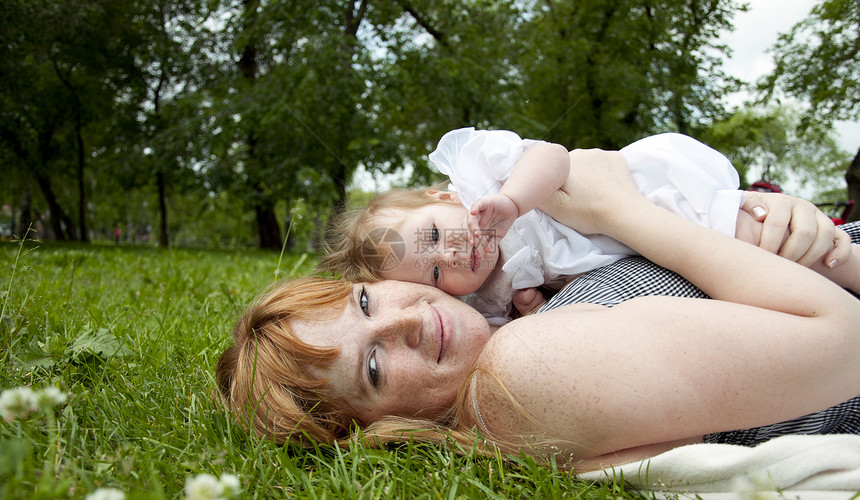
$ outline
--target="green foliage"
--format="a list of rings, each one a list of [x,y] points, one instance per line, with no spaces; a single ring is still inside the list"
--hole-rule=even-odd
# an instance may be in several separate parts
[[[720,31],[731,28],[733,14],[744,8],[734,0],[706,1],[663,1],[658,6],[632,1],[609,2],[596,1],[553,1],[539,4],[517,35],[527,45],[522,54],[523,97],[519,111],[528,121],[523,127],[534,137],[540,137],[572,147],[596,147],[616,149],[651,133],[672,130],[690,134],[723,112],[716,97],[735,84],[721,71],[718,55],[726,49],[716,43]]]
[[[314,263],[313,255],[249,251],[173,250],[73,244],[60,245],[26,242],[23,247],[8,243],[0,246],[0,274],[4,291],[0,316],[0,390],[29,385],[36,391],[53,385],[67,394],[66,404],[7,422],[0,420],[0,497],[14,499],[82,497],[103,486],[124,490],[130,499],[182,498],[186,479],[201,473],[238,475],[244,498],[381,498],[561,498],[639,498],[644,496],[615,483],[597,485],[576,481],[567,474],[522,458],[479,457],[469,452],[458,454],[456,445],[438,446],[408,443],[378,451],[359,444],[343,450],[322,444],[310,450],[276,446],[239,428],[211,396],[214,388],[213,371],[217,358],[230,341],[230,327],[252,297],[275,278],[307,273]],[[44,354],[40,363],[24,361],[34,345]]]
[[[716,122],[703,138],[705,142],[728,156],[741,175],[742,188],[758,180],[747,176],[750,166],[758,166],[762,171],[766,166],[769,179],[783,184],[790,176],[804,187],[815,188],[811,198],[814,202],[831,202],[844,200],[844,173],[851,160],[850,156],[839,148],[831,128],[824,126],[810,127],[801,121],[802,112],[796,107],[782,106],[738,111],[727,119]]]
[[[80,208],[86,201],[86,183],[84,178],[91,152],[105,146],[100,140],[113,141],[106,128],[119,130],[119,123],[128,119],[120,102],[135,72],[132,55],[136,42],[135,32],[128,26],[134,13],[122,2],[107,0],[92,0],[87,2],[43,1],[24,2],[16,0],[6,4],[10,23],[4,23],[4,46],[9,48],[2,59],[4,85],[1,92],[0,137],[8,155],[16,159],[10,165],[30,175],[38,186],[52,215],[52,227],[57,238],[87,238],[83,230],[87,225],[87,218]],[[32,188],[27,182],[19,186],[25,190]]]
[[[805,119],[811,121],[853,120],[860,117],[860,67],[857,63],[860,53],[860,4],[853,0],[824,0],[812,9],[809,16],[780,37],[774,49],[776,67],[773,73],[762,82],[761,87],[772,94],[781,88],[785,93],[799,98],[810,104],[811,108]]]
[[[0,188],[0,205],[10,206],[10,221],[19,235],[30,220],[41,218],[41,236],[77,238],[83,226],[91,239],[107,238],[117,226],[131,239],[182,245],[260,245],[279,250],[287,230],[297,245],[313,245],[325,220],[347,200],[347,189],[358,166],[375,175],[411,172],[410,183],[425,185],[441,180],[425,159],[445,131],[464,126],[512,129],[526,137],[546,139],[572,147],[618,148],[649,134],[673,130],[699,137],[728,118],[718,97],[741,84],[723,73],[718,35],[732,28],[733,15],[747,8],[740,0],[664,0],[650,5],[630,0],[444,0],[380,1],[159,0],[9,0],[1,11],[0,159],[8,171]],[[777,47],[778,72],[769,82],[812,102],[815,117],[824,121],[856,113],[856,18],[856,2],[827,0]],[[787,136],[792,150],[803,151],[799,137]],[[807,47],[800,43],[807,32],[815,34]],[[754,151],[755,142],[736,145]]]

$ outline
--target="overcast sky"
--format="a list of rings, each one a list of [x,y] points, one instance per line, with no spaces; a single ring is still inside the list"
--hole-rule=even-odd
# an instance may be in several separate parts
[[[749,12],[737,14],[735,18],[735,31],[724,36],[724,41],[734,50],[731,59],[727,60],[725,67],[729,73],[748,82],[752,82],[773,69],[772,56],[766,52],[776,42],[778,34],[786,32],[795,24],[806,17],[814,5],[819,3],[815,0],[749,0],[750,8]],[[839,122],[837,127],[842,147],[851,153],[855,153],[860,145],[860,122]],[[737,104],[743,100],[742,96],[734,96],[727,99],[730,104]]]

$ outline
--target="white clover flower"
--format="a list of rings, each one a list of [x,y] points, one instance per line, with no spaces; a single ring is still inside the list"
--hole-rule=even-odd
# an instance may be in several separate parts
[[[6,390],[0,394],[0,414],[6,422],[11,422],[16,419],[21,418],[38,409],[37,399],[35,393],[28,387],[20,387]]]
[[[100,488],[86,496],[86,500],[125,500],[125,494],[123,491],[113,488]]]
[[[53,407],[61,405],[65,403],[67,399],[67,395],[54,386],[49,386],[42,390],[35,393],[38,407],[44,411],[49,411],[53,409]]]
[[[220,500],[224,491],[224,487],[220,481],[215,477],[205,473],[186,480],[185,492],[188,500]]]
[[[224,493],[225,493],[227,497],[234,497],[238,496],[241,492],[241,487],[239,478],[235,475],[226,473],[220,475],[219,481],[224,489]]]

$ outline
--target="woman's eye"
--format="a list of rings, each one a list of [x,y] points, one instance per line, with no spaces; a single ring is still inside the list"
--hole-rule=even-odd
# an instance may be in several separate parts
[[[438,266],[434,266],[432,276],[433,274],[434,285],[439,278],[440,271]]]
[[[359,295],[359,305],[361,309],[365,316],[369,316],[369,299],[368,294],[364,286],[362,288]]]
[[[368,373],[369,379],[374,387],[378,387],[378,382],[379,374],[377,366],[376,357],[376,351],[374,351],[371,356],[368,362]]]
[[[431,238],[432,242],[434,245],[438,244],[439,238],[439,232],[438,228],[434,225],[431,229]]]

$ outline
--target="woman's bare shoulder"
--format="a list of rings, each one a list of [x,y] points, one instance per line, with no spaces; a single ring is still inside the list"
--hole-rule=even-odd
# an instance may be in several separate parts
[[[543,441],[558,442],[560,427],[577,428],[593,428],[588,412],[581,412],[591,391],[577,391],[577,380],[596,375],[589,372],[593,361],[577,362],[582,357],[591,358],[599,349],[589,338],[589,332],[609,323],[610,310],[602,306],[590,304],[577,304],[525,317],[507,324],[496,332],[488,343],[479,360],[474,399],[482,417],[481,422],[493,434],[509,442],[520,443],[524,449]],[[594,454],[590,445],[581,442],[582,446],[565,447],[567,452],[575,456],[590,456]]]
[[[611,308],[587,304],[563,307],[510,323],[496,333],[488,344],[479,361],[479,372],[492,375],[478,378],[476,398],[490,430],[515,439],[518,435],[541,436],[557,450],[576,458],[596,457],[621,450],[704,435],[713,426],[707,417],[724,397],[724,388],[710,376],[691,377],[690,365],[705,366],[717,365],[715,372],[720,373],[725,369],[713,355],[706,338],[718,337],[718,332],[695,318],[728,316],[728,311],[711,301],[660,296],[635,299]],[[697,415],[689,420],[694,425],[665,425],[683,411]],[[702,401],[691,409],[690,400]]]
[[[483,351],[479,362],[482,367],[489,368],[498,365],[504,366],[524,356],[529,357],[536,354],[535,349],[562,347],[572,341],[581,333],[588,331],[588,327],[595,319],[595,315],[602,316],[610,312],[610,308],[594,304],[572,304],[544,312],[523,317],[508,323],[496,330]]]

